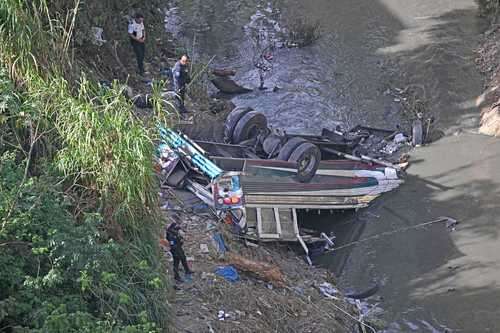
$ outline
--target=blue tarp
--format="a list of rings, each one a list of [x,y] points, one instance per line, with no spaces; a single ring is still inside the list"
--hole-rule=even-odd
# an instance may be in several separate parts
[[[235,282],[239,280],[239,276],[237,270],[232,266],[220,266],[215,270],[215,274],[216,274],[223,277],[228,281],[233,282]]]

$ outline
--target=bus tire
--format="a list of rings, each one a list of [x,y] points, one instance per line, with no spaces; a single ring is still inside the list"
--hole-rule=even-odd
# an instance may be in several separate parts
[[[294,150],[300,145],[307,142],[306,140],[300,137],[293,137],[284,144],[281,148],[276,159],[284,161],[288,161]]]
[[[267,129],[267,119],[264,114],[256,111],[250,111],[241,117],[234,129],[231,142],[234,144],[237,144],[250,139],[257,137],[259,133],[263,130]]]
[[[289,162],[293,162],[297,164],[297,179],[301,182],[309,182],[315,175],[320,163],[321,159],[321,152],[319,148],[315,145],[309,142],[307,142],[298,146],[293,152],[288,160]]]
[[[236,107],[230,112],[226,118],[226,120],[224,126],[224,140],[228,143],[232,143],[231,141],[232,139],[234,130],[238,122],[244,115],[253,110],[252,108],[246,107]]]

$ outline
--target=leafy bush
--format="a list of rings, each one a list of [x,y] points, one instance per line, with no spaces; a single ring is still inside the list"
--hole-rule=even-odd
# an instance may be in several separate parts
[[[53,18],[44,0],[0,0],[0,266],[0,331],[69,332],[159,332],[168,329],[168,306],[166,277],[156,236],[159,223],[155,193],[157,184],[152,169],[153,141],[152,130],[133,115],[130,103],[124,99],[119,88],[101,90],[83,77],[73,85],[75,73],[66,74],[72,68],[68,51],[72,34],[72,22],[78,11],[78,5],[65,22]]]
[[[99,214],[87,214],[83,222],[76,224],[59,189],[53,185],[52,177],[31,178],[22,185],[23,170],[17,167],[18,163],[13,153],[4,153],[0,159],[0,214],[2,226],[0,233],[0,325],[4,328],[16,326],[37,329],[41,332],[104,331],[124,330],[130,332],[158,331],[157,323],[166,326],[165,319],[160,317],[167,311],[168,301],[164,292],[165,284],[160,262],[154,259],[159,257],[153,253],[154,239],[119,244],[110,239],[101,231],[103,220]]]

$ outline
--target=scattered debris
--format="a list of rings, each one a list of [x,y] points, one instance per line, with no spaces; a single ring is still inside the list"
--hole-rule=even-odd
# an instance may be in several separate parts
[[[200,244],[200,252],[203,254],[208,254],[209,252],[208,245],[206,244]]]
[[[379,287],[378,283],[373,286],[362,292],[346,294],[346,297],[353,299],[357,299],[357,300],[361,299],[365,299],[370,297],[374,295],[378,292],[379,288]]]
[[[340,299],[336,296],[332,296],[339,293],[338,289],[334,288],[332,284],[327,282],[323,282],[323,283],[319,285],[319,289],[322,294],[326,297],[332,299],[336,300]]]
[[[222,236],[220,233],[216,232],[217,233],[214,233],[212,237],[216,248],[218,253],[223,254],[225,253],[227,249]]]
[[[448,217],[442,217],[446,219],[446,227],[452,231],[454,231],[456,230],[456,226],[460,223],[458,221],[452,218]]]
[[[256,247],[247,247],[244,242],[229,236],[230,225],[217,222],[215,217],[200,216],[185,212],[186,206],[181,206],[182,210],[176,213],[186,224],[186,234],[184,246],[186,254],[194,254],[200,252],[200,244],[207,244],[211,253],[198,256],[193,269],[199,273],[193,276],[194,283],[186,285],[180,293],[176,293],[175,303],[187,313],[193,314],[187,323],[181,317],[176,324],[180,331],[203,332],[209,331],[208,324],[214,332],[238,329],[232,326],[228,329],[228,325],[236,325],[240,328],[252,328],[252,331],[272,331],[277,325],[285,331],[294,331],[298,327],[310,327],[314,332],[353,331],[356,321],[336,308],[339,307],[355,318],[354,308],[343,299],[341,293],[334,295],[338,300],[326,298],[318,290],[317,285],[326,281],[331,283],[330,274],[324,269],[310,267],[285,247],[270,247],[262,244]],[[277,268],[290,287],[281,288],[251,271],[241,269],[228,260],[234,254],[257,263],[268,263],[269,266]],[[229,247],[232,252],[226,252],[223,264],[211,244],[213,233],[220,233],[224,240],[225,247]],[[240,278],[237,283],[225,282],[225,278],[214,273],[218,267],[224,267],[229,265],[236,269]],[[213,317],[221,310],[230,315],[221,321]],[[170,258],[167,251],[165,259]],[[245,308],[245,312],[236,310]],[[171,264],[166,267],[170,270]],[[168,211],[168,215],[173,213]]]
[[[218,320],[223,321],[230,316],[228,315],[230,314],[223,312],[225,311],[221,310],[218,313]]]
[[[412,144],[417,147],[423,144],[423,128],[422,121],[419,119],[415,119],[412,125]]]
[[[393,141],[395,144],[399,144],[407,142],[407,137],[402,133],[397,133],[394,137]]]

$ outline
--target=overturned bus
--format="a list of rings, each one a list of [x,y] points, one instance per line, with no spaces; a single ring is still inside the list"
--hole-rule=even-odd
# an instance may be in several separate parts
[[[261,116],[255,121],[238,126],[238,122],[231,121],[231,114],[229,120],[233,129],[240,128],[237,142],[231,141],[224,143],[196,141],[169,128],[159,127],[162,142],[159,147],[159,157],[166,165],[162,181],[165,186],[186,188],[217,211],[228,214],[239,228],[241,234],[246,238],[261,241],[298,241],[308,254],[307,242],[314,239],[310,236],[302,233],[299,227],[297,211],[304,209],[346,210],[366,207],[380,195],[396,188],[402,183],[400,166],[361,154],[351,154],[360,147],[361,138],[333,131],[323,130],[322,136],[290,135],[270,131]],[[391,131],[363,128],[364,131],[381,132],[386,138]],[[252,110],[247,115],[255,116]]]

